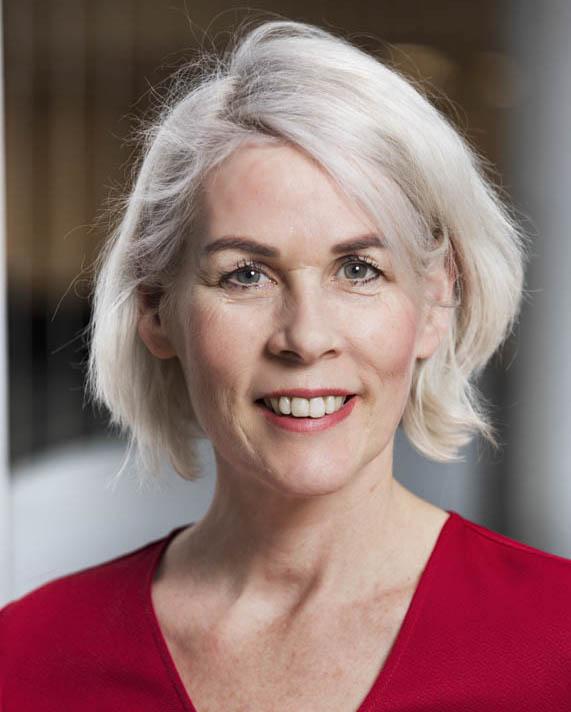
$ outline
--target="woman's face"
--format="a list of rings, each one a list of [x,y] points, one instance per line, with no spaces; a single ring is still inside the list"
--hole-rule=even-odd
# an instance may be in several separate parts
[[[422,316],[393,270],[389,250],[375,243],[375,230],[365,216],[344,198],[318,166],[291,146],[249,146],[238,149],[206,183],[204,231],[193,243],[178,282],[176,316],[169,329],[171,342],[181,362],[194,410],[215,451],[220,469],[241,477],[251,477],[280,492],[300,496],[333,492],[357,477],[363,468],[375,462],[390,462],[394,435],[407,401],[416,357],[430,355],[436,345],[434,334],[424,328]],[[259,400],[277,390],[288,394],[296,389],[355,394],[341,414],[298,419],[291,415],[275,416]],[[257,247],[239,249],[236,238],[255,243]],[[371,246],[344,246],[340,244],[362,239]],[[320,401],[310,402],[314,414],[320,415]],[[303,412],[305,400],[294,403],[296,412]]]

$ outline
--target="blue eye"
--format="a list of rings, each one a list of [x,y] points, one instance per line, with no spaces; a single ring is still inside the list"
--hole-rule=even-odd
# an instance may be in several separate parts
[[[347,257],[342,267],[344,270],[349,266],[357,269],[350,275],[346,270],[345,274],[349,277],[350,281],[354,281],[363,284],[370,282],[377,279],[382,275],[382,271],[366,258],[354,256]],[[372,275],[366,279],[363,278],[367,272],[372,272]]]
[[[244,289],[259,288],[263,283],[260,279],[262,275],[268,277],[264,270],[264,266],[252,260],[242,259],[236,266],[234,270],[222,274],[219,282],[220,286],[227,286],[233,289]],[[342,268],[349,282],[359,286],[379,279],[384,273],[369,257],[357,255],[351,255],[343,258]],[[347,271],[348,267],[353,268],[352,274]],[[371,276],[363,278],[368,272],[372,272]]]
[[[263,266],[253,261],[249,261],[244,259],[239,262],[234,270],[225,273],[221,276],[220,285],[228,285],[232,288],[248,289],[252,286],[257,287],[260,281],[259,279],[260,275],[264,275]],[[238,283],[231,281],[231,278],[236,278],[240,275],[244,277],[244,281]]]

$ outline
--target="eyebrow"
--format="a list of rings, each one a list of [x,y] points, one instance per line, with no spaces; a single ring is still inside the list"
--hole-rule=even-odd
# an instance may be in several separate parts
[[[217,239],[205,246],[202,251],[203,254],[207,255],[226,250],[237,250],[254,254],[260,256],[271,258],[279,258],[281,254],[278,249],[252,239],[240,236],[228,235]],[[386,242],[376,234],[368,234],[353,238],[343,241],[332,246],[331,251],[334,254],[339,254],[366,249],[371,247],[386,248]]]

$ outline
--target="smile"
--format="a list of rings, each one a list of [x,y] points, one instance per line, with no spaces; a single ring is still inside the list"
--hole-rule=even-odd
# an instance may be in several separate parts
[[[345,420],[353,411],[358,399],[355,394],[348,396],[330,396],[307,399],[283,396],[278,399],[259,399],[255,402],[268,422],[291,432],[317,432],[333,426]],[[286,412],[289,407],[290,413]]]
[[[305,417],[318,418],[322,417],[326,414],[331,414],[339,410],[349,397],[341,395],[337,396],[331,395],[323,397],[307,398],[283,396],[276,398],[266,398],[262,399],[265,405],[279,415],[285,415],[295,417]]]

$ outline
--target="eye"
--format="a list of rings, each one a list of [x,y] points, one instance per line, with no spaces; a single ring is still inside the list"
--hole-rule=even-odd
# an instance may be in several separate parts
[[[228,287],[232,289],[254,289],[262,287],[265,281],[260,278],[265,277],[271,282],[264,270],[264,266],[252,260],[242,259],[234,269],[221,275],[218,285]],[[377,280],[385,274],[369,256],[349,255],[344,257],[339,271],[343,270],[350,283],[357,285],[363,285]]]
[[[350,282],[361,285],[377,280],[384,275],[383,271],[378,267],[372,259],[366,256],[350,255],[345,257],[341,268]],[[363,278],[369,273],[371,275],[366,278]]]
[[[260,284],[260,275],[267,276],[263,270],[263,266],[254,261],[243,259],[237,264],[235,269],[231,271],[222,274],[219,284],[229,286],[233,288],[243,289],[258,288]],[[237,281],[232,281],[234,277]]]

